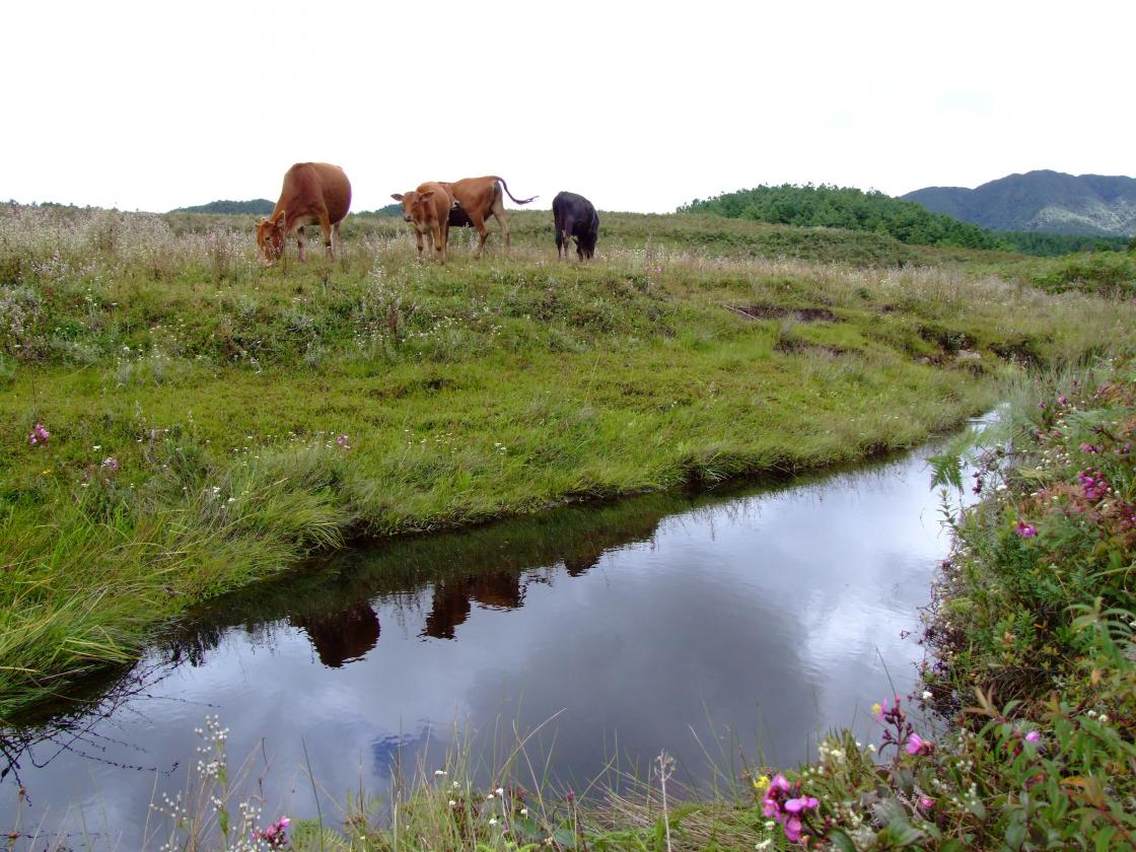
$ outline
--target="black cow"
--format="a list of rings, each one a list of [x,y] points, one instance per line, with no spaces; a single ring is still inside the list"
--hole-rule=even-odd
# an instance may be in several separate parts
[[[556,242],[558,250],[558,256],[567,259],[572,237],[576,240],[578,257],[582,260],[593,258],[598,235],[599,218],[592,203],[580,195],[562,191],[554,198],[552,206],[556,231]]]

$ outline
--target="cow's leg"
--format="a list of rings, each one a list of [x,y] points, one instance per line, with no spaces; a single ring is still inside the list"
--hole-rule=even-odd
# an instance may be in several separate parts
[[[498,190],[492,206],[491,213],[497,220],[500,224],[506,250],[510,249],[511,243],[504,205],[500,190]]]
[[[418,257],[421,258],[423,252],[424,244],[423,233],[416,228],[415,233],[416,241],[417,245]]]
[[[334,253],[332,241],[332,229],[329,217],[326,211],[322,211],[319,215],[319,222],[324,242],[326,255],[330,259],[334,259]]]
[[[297,228],[296,233],[298,249],[299,261],[301,262],[305,262],[305,251],[303,225]]]
[[[432,222],[432,231],[431,238],[434,250],[435,257],[439,262],[444,264],[445,260],[445,247],[443,231],[443,224],[436,220]]]
[[[469,217],[479,236],[479,243],[474,257],[481,257],[488,235],[488,231],[484,219],[479,211],[470,211]]]
[[[563,258],[570,261],[570,254],[572,243],[572,236],[574,225],[571,219],[565,219],[560,226],[560,230],[558,234],[558,247],[563,245]]]
[[[337,222],[332,226],[333,246],[333,252],[339,248],[341,240],[340,228],[341,222]]]
[[[441,259],[444,265],[446,261],[448,252],[448,234],[449,226],[448,215],[440,222],[441,242]]]

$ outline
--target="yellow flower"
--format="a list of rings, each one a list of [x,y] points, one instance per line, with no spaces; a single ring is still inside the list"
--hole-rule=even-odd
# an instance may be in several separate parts
[[[50,469],[46,469],[42,471],[41,475],[45,476],[50,475],[52,471]]]
[[[881,703],[877,702],[872,705],[871,710],[872,716],[878,717],[882,715],[882,708]]]
[[[761,792],[768,788],[770,781],[770,776],[763,774],[752,779],[752,785],[756,791]]]

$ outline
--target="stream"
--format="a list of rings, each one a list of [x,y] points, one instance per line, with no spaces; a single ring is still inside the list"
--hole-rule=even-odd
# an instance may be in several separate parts
[[[921,658],[919,608],[928,602],[934,571],[950,548],[926,460],[937,447],[930,445],[883,461],[785,482],[695,495],[654,495],[593,507],[574,507],[461,532],[394,540],[340,553],[293,574],[220,599],[168,632],[129,672],[91,685],[84,699],[3,733],[0,829],[78,847],[138,849],[154,837],[150,801],[185,789],[207,713],[228,728],[228,760],[264,798],[266,815],[315,816],[317,789],[323,814],[338,814],[350,791],[383,795],[395,773],[441,767],[448,753],[460,753],[485,783],[523,736],[526,759],[562,791],[647,777],[654,757],[664,749],[676,759],[676,780],[703,790],[736,783],[746,760],[789,766],[815,757],[818,735],[841,725],[873,738],[868,706],[886,696],[912,690]],[[520,760],[517,781],[532,788],[527,761]]]

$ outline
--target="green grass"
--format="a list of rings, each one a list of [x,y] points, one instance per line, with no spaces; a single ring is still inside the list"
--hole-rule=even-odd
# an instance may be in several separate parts
[[[337,261],[316,260],[264,269],[254,259],[247,217],[145,216],[4,208],[0,224],[0,719],[46,697],[64,695],[78,676],[129,659],[152,631],[194,603],[286,570],[310,553],[340,546],[352,538],[451,528],[585,500],[815,468],[913,444],[992,404],[1002,378],[1027,366],[1060,366],[1133,345],[1133,307],[1076,292],[1051,293],[988,274],[1002,256],[920,251],[871,234],[788,228],[694,216],[604,214],[599,261],[585,266],[555,261],[549,213],[513,216],[514,251],[474,261],[459,230],[448,267],[418,264],[403,222],[375,216],[350,220]],[[46,445],[30,446],[26,437],[38,421],[52,433]]]

